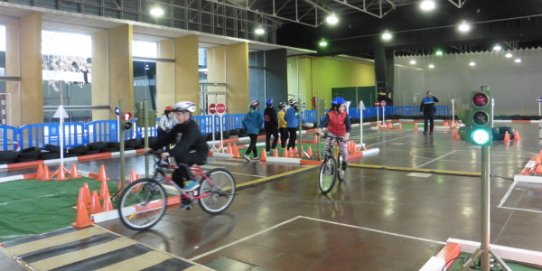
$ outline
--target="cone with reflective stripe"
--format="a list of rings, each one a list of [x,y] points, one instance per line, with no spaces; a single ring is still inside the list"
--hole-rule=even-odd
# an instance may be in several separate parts
[[[91,221],[85,205],[84,198],[84,194],[83,187],[81,187],[79,191],[79,194],[77,204],[77,208],[76,221],[71,225],[74,227],[79,229],[82,228],[87,227],[93,224],[93,222]]]

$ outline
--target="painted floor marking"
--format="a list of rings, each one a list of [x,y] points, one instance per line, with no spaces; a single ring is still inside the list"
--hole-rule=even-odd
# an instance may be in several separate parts
[[[434,174],[424,173],[418,173],[415,172],[407,174],[407,176],[414,177],[427,178],[433,175]]]
[[[440,156],[436,158],[424,163],[417,166],[415,167],[417,168],[422,167],[426,165],[434,162],[445,157],[454,153],[456,151],[454,150],[450,152]]]

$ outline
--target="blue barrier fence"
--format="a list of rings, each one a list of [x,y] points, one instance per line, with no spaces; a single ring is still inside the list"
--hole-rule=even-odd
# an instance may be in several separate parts
[[[30,147],[42,147],[47,144],[59,145],[60,132],[59,123],[44,123],[42,124],[32,124],[16,127],[4,125],[0,125],[0,150],[14,150],[20,147],[22,149]],[[86,123],[65,122],[63,132],[65,148],[83,145],[95,142],[118,142],[118,131],[119,127],[116,120],[99,120]],[[242,129],[242,120],[246,114],[227,114],[221,118],[215,115],[214,118],[216,131],[220,130],[220,119],[222,119],[222,130],[227,131]],[[387,115],[401,116],[407,118],[418,117],[422,116],[418,106],[389,106],[385,109]],[[202,134],[209,134],[213,132],[212,121],[212,116],[194,116],[193,119],[199,124]],[[138,139],[143,137],[145,132],[143,127],[136,126],[134,122],[134,129],[125,132],[124,139]],[[317,123],[318,114],[316,110],[305,110],[302,115],[302,123]],[[364,118],[375,118],[377,115],[377,107],[367,107],[363,112]],[[436,116],[450,116],[449,108],[446,106],[436,106]],[[350,118],[358,119],[359,115],[359,108],[351,108],[349,111]],[[148,131],[149,136],[156,136],[157,132],[155,127],[150,127]],[[379,114],[382,115],[382,109],[380,108]]]

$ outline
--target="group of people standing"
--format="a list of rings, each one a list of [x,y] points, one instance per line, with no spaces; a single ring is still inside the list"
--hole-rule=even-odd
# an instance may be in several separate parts
[[[257,137],[263,125],[266,136],[266,151],[269,152],[277,147],[280,132],[281,145],[283,149],[289,150],[295,148],[299,123],[299,110],[297,101],[293,98],[288,101],[289,107],[287,109],[285,104],[280,103],[278,107],[278,112],[274,107],[273,102],[273,98],[266,99],[266,107],[263,114],[259,111],[259,102],[255,100],[251,101],[249,111],[243,120],[243,127],[247,133],[250,139],[250,143],[243,157],[247,160],[251,160],[249,156],[252,151],[253,156],[252,160],[258,160],[259,158],[256,146]],[[270,138],[273,138],[272,143]]]

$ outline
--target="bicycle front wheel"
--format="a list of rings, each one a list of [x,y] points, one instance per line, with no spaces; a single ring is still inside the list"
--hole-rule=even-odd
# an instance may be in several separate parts
[[[337,166],[336,161],[334,157],[329,157],[323,161],[320,167],[319,182],[319,187],[322,193],[326,194],[332,190],[337,174]]]
[[[199,203],[203,210],[210,214],[217,214],[221,213],[231,205],[235,197],[236,189],[236,185],[234,177],[226,169],[219,168],[208,171],[207,175],[208,179],[202,179],[199,191],[200,198]]]
[[[133,230],[145,230],[150,228],[156,224],[162,217],[165,213],[167,205],[167,195],[165,190],[161,184],[150,178],[143,178],[145,179],[140,179],[128,185],[122,192],[119,200],[118,209],[119,217],[122,223],[127,227]]]

